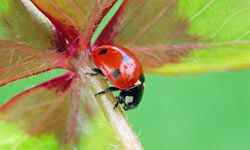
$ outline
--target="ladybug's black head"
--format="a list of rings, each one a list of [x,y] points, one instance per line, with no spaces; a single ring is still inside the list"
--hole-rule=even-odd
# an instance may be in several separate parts
[[[139,104],[142,98],[144,90],[144,76],[142,75],[140,79],[139,78],[140,83],[129,89],[123,90],[121,91],[119,96],[117,98],[117,103],[124,104],[124,110],[127,110],[136,108]]]

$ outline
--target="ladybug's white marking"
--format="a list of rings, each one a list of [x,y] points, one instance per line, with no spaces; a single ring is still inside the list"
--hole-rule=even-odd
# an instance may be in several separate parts
[[[125,103],[128,104],[132,102],[133,102],[133,98],[135,97],[132,96],[126,96],[125,99]]]
[[[131,59],[128,55],[124,54],[126,55],[123,55],[122,60],[125,62],[130,60]]]
[[[139,80],[137,80],[137,83],[136,81],[135,86],[138,85],[142,84],[143,83]]]

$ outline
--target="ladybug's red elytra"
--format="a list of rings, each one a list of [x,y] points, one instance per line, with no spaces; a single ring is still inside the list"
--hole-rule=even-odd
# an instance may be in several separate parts
[[[96,96],[110,92],[121,90],[120,94],[116,98],[117,101],[114,108],[119,104],[124,104],[124,109],[127,110],[135,108],[139,105],[143,94],[145,78],[144,77],[142,67],[139,61],[133,53],[127,49],[121,46],[104,45],[99,47],[95,49],[92,54],[93,60],[97,67],[92,69],[96,73],[91,73],[91,75],[102,75],[106,77],[114,87],[110,87],[105,90],[100,92],[96,94]]]

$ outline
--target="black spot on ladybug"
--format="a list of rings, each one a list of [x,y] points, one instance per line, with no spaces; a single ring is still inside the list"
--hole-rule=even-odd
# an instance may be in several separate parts
[[[144,74],[140,74],[139,76],[139,80],[143,83],[145,82],[145,79]]]
[[[126,55],[123,55],[122,58],[123,61],[129,61],[131,59],[130,56]]]
[[[117,69],[113,72],[112,76],[115,78],[119,77],[119,76],[121,73],[119,69]]]
[[[103,55],[107,53],[108,49],[103,49],[101,50],[100,50],[98,54],[101,55]]]

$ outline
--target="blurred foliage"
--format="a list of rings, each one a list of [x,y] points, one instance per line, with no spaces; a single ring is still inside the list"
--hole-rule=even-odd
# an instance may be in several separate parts
[[[89,122],[89,125],[85,126],[89,129],[86,129],[81,137],[81,141],[79,147],[81,149],[91,150],[92,149],[99,150],[112,149],[116,149],[120,147],[119,143],[115,137],[113,131],[110,127],[109,124],[101,112],[94,119],[93,121]],[[56,69],[27,78],[19,80],[0,88],[1,97],[0,98],[0,104],[2,104],[9,99],[19,93],[34,86],[57,76],[64,74],[66,71],[62,69]],[[7,139],[6,141],[10,141],[6,148],[8,149],[12,149],[16,148],[22,150],[26,150],[37,148],[36,143],[35,145],[34,140],[25,140],[28,135],[21,130],[17,132],[13,132],[12,128],[16,128],[4,123],[0,124],[0,128],[5,132],[0,132],[0,137],[3,137],[3,139]],[[39,140],[45,140],[44,149],[57,149],[52,145],[46,144],[46,137]],[[15,144],[17,139],[23,136],[25,143],[20,141],[21,147],[19,144]],[[8,140],[8,137],[11,138],[12,135],[13,137],[12,141]],[[0,149],[6,147],[0,144]],[[57,145],[56,141],[53,138],[55,145]],[[31,139],[37,139],[32,137],[28,137]],[[3,144],[6,144],[5,140],[3,142]],[[18,135],[19,132],[23,134]],[[37,147],[41,149],[44,147]],[[13,133],[11,134],[4,134],[7,133]],[[27,144],[30,147],[26,147]],[[19,136],[16,138],[14,137]]]
[[[15,127],[14,126],[1,121],[0,124],[0,140],[1,138],[0,145],[0,149],[7,150],[15,150],[13,149],[20,150],[31,150],[35,149],[44,150],[53,150],[58,149],[57,141],[55,140],[53,136],[46,136],[46,135],[38,137],[29,136],[28,134],[21,130]]]
[[[111,129],[109,124],[103,114],[100,114],[95,117],[95,118],[91,123],[91,125],[89,125],[93,128],[87,131],[87,134],[82,137],[81,140],[79,149],[90,150],[102,150],[119,149],[120,146],[119,143],[114,135],[113,130]]]
[[[53,70],[42,73],[35,76],[30,76],[30,77],[19,80],[18,80],[0,88],[0,93],[4,93],[5,94],[1,94],[0,99],[0,105],[2,105],[11,98],[21,92],[27,89],[29,89],[36,85],[44,82],[48,80],[61,75],[67,72],[66,70],[60,69],[56,69],[58,70]]]

